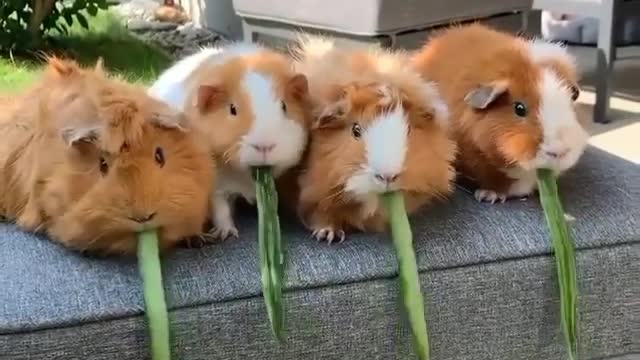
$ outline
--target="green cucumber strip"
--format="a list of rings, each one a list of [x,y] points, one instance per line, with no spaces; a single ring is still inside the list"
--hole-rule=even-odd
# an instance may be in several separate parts
[[[577,316],[577,298],[578,294],[574,243],[572,239],[564,216],[564,212],[559,197],[557,183],[552,171],[548,169],[538,169],[537,178],[540,199],[550,233],[556,264],[560,298],[560,305],[561,325],[568,352],[569,359],[577,360],[578,349]]]
[[[285,257],[283,252],[281,234],[278,213],[277,193],[274,180],[269,167],[258,167],[251,169],[256,186],[256,196],[258,212],[258,236],[261,278],[264,298],[273,333],[278,341],[284,340],[284,306],[282,298],[282,288],[284,273],[284,261]]]
[[[153,360],[170,360],[171,356],[170,349],[169,324],[168,315],[163,286],[159,251],[158,236],[156,230],[148,230],[138,234],[138,245],[137,250],[139,270],[143,281],[143,290],[145,305],[145,312],[148,320],[151,343],[151,354]]]
[[[420,284],[417,263],[412,241],[412,233],[402,194],[398,191],[382,194],[383,203],[389,220],[393,242],[398,263],[399,271],[401,296],[407,317],[409,321],[414,341],[414,348],[420,360],[429,360],[429,346],[427,329],[425,317],[424,302]]]

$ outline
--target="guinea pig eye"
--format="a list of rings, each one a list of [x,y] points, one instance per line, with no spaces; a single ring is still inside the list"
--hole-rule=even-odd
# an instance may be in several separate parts
[[[162,148],[158,147],[157,147],[155,151],[154,158],[155,162],[161,167],[163,167],[165,163],[165,160]]]
[[[355,138],[360,138],[362,134],[362,130],[359,124],[355,123],[352,127],[352,133]]]
[[[230,114],[234,116],[238,115],[237,114],[237,111],[235,106],[234,104],[230,104]]]
[[[283,101],[281,101],[281,107],[283,112],[286,113],[287,111],[287,107],[285,102]]]
[[[108,171],[108,164],[105,158],[104,157],[100,157],[99,162],[100,167],[100,171],[102,175],[106,175]]]
[[[580,94],[580,91],[578,87],[576,86],[572,86],[571,89],[572,97],[572,101],[576,101],[578,98]]]
[[[514,113],[519,117],[525,117],[527,114],[527,109],[525,105],[523,103],[519,102],[515,102],[514,105]]]

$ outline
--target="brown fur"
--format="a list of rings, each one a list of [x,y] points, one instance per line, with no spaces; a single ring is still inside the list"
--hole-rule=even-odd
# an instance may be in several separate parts
[[[252,124],[254,115],[250,109],[249,95],[242,89],[241,81],[246,71],[254,71],[271,77],[276,85],[275,93],[284,101],[290,118],[308,128],[311,122],[306,76],[294,73],[289,59],[275,52],[265,50],[258,53],[235,58],[221,64],[208,62],[201,65],[187,80],[188,95],[187,104],[191,104],[189,110],[200,130],[209,141],[213,152],[221,166],[231,163],[237,165],[238,159],[237,152],[240,138],[248,132]],[[236,107],[238,116],[230,115],[228,107],[232,100]]]
[[[369,199],[355,198],[343,190],[346,182],[365,159],[365,144],[352,136],[352,125],[356,122],[366,129],[374,117],[397,106],[402,106],[409,115],[410,129],[408,148],[404,171],[400,174],[398,183],[405,197],[407,209],[410,213],[435,198],[444,197],[450,193],[453,174],[450,164],[455,154],[455,146],[449,139],[434,110],[418,93],[422,82],[418,75],[408,70],[408,63],[401,53],[394,54],[369,50],[349,50],[334,49],[314,58],[313,49],[307,49],[307,53],[298,53],[298,66],[309,78],[311,93],[317,115],[311,134],[309,147],[301,166],[292,172],[280,184],[282,196],[289,205],[295,204],[300,217],[311,230],[330,228],[336,231],[381,231],[385,229],[386,220],[376,194]]]
[[[147,226],[159,227],[161,249],[166,250],[186,237],[200,234],[206,218],[208,193],[213,179],[212,165],[203,142],[187,129],[189,125],[186,118],[147,96],[144,89],[107,78],[99,66],[96,70],[81,69],[76,63],[55,59],[49,59],[48,68],[40,82],[17,100],[18,106],[2,123],[1,130],[8,140],[0,144],[0,206],[1,214],[16,221],[19,226],[29,231],[43,231],[70,248],[110,254],[133,254],[136,248],[135,233],[143,226],[128,218],[157,213]],[[162,167],[154,159],[157,148],[162,148],[165,161]],[[102,163],[107,165],[106,173],[101,173]]]
[[[534,158],[542,138],[542,130],[537,116],[540,99],[536,85],[544,67],[550,67],[563,79],[577,89],[577,75],[573,66],[558,60],[535,63],[525,54],[526,40],[493,30],[483,25],[474,24],[448,29],[430,39],[424,47],[413,58],[414,67],[424,76],[437,82],[449,107],[454,136],[459,146],[459,155],[456,162],[458,172],[476,181],[479,188],[505,193],[513,181],[501,170]],[[501,96],[484,111],[473,109],[465,103],[464,97],[473,87],[493,82],[503,82],[507,89],[506,96]],[[528,106],[527,122],[514,118],[513,105],[515,99],[525,102]]]

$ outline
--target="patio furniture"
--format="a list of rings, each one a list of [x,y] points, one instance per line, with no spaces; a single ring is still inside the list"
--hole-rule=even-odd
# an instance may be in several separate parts
[[[616,55],[615,37],[620,17],[626,14],[640,14],[640,0],[497,0],[479,1],[459,0],[437,1],[383,0],[298,0],[293,7],[289,0],[256,1],[252,0],[233,0],[234,9],[242,19],[244,39],[266,42],[277,47],[295,38],[295,33],[300,30],[333,35],[345,44],[354,45],[377,43],[384,47],[416,48],[423,44],[429,31],[437,27],[468,20],[483,19],[507,30],[531,32],[531,18],[539,17],[539,9],[596,17],[600,19],[597,52],[598,60],[594,122],[609,123],[608,111],[612,85],[612,73]],[[513,21],[514,15],[519,21]]]
[[[596,99],[593,116],[595,122],[602,123],[611,122],[608,114],[613,78],[613,68],[616,57],[616,38],[619,33],[620,18],[629,14],[640,14],[640,1],[636,0],[533,0],[532,9],[546,10],[563,13],[594,17],[599,19],[599,23],[597,47],[597,66]]]

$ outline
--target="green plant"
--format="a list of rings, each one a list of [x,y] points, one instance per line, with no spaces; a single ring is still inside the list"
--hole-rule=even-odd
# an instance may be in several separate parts
[[[143,286],[143,292],[145,304],[145,311],[148,321],[148,327],[150,336],[151,352],[151,358],[154,360],[170,360],[170,345],[169,322],[164,292],[159,252],[158,236],[156,230],[148,230],[138,234],[138,246],[137,253],[139,270],[142,278]]]
[[[260,265],[263,294],[267,311],[274,335],[279,340],[283,340],[284,322],[284,306],[282,296],[282,287],[283,283],[285,255],[283,249],[278,214],[277,193],[274,180],[269,167],[257,167],[252,169],[253,176],[256,186],[256,192],[258,212],[258,237],[260,260]]]
[[[578,291],[576,274],[575,253],[574,244],[564,217],[564,212],[559,198],[556,180],[551,170],[541,168],[537,173],[537,177],[540,199],[551,236],[556,262],[560,299],[561,324],[568,352],[569,359],[573,360],[577,359],[578,336],[577,331],[577,297]]]
[[[86,29],[90,26],[86,16],[95,16],[99,9],[108,9],[108,0],[3,0],[0,4],[0,51],[4,52],[15,51],[21,51],[36,48],[42,45],[43,35],[54,29],[64,34],[68,34],[68,28],[76,22]]]
[[[398,191],[382,194],[382,200],[389,221],[393,243],[398,263],[401,297],[413,336],[415,352],[420,360],[429,360],[429,345],[424,306],[415,254],[413,247],[412,233],[402,194]]]

